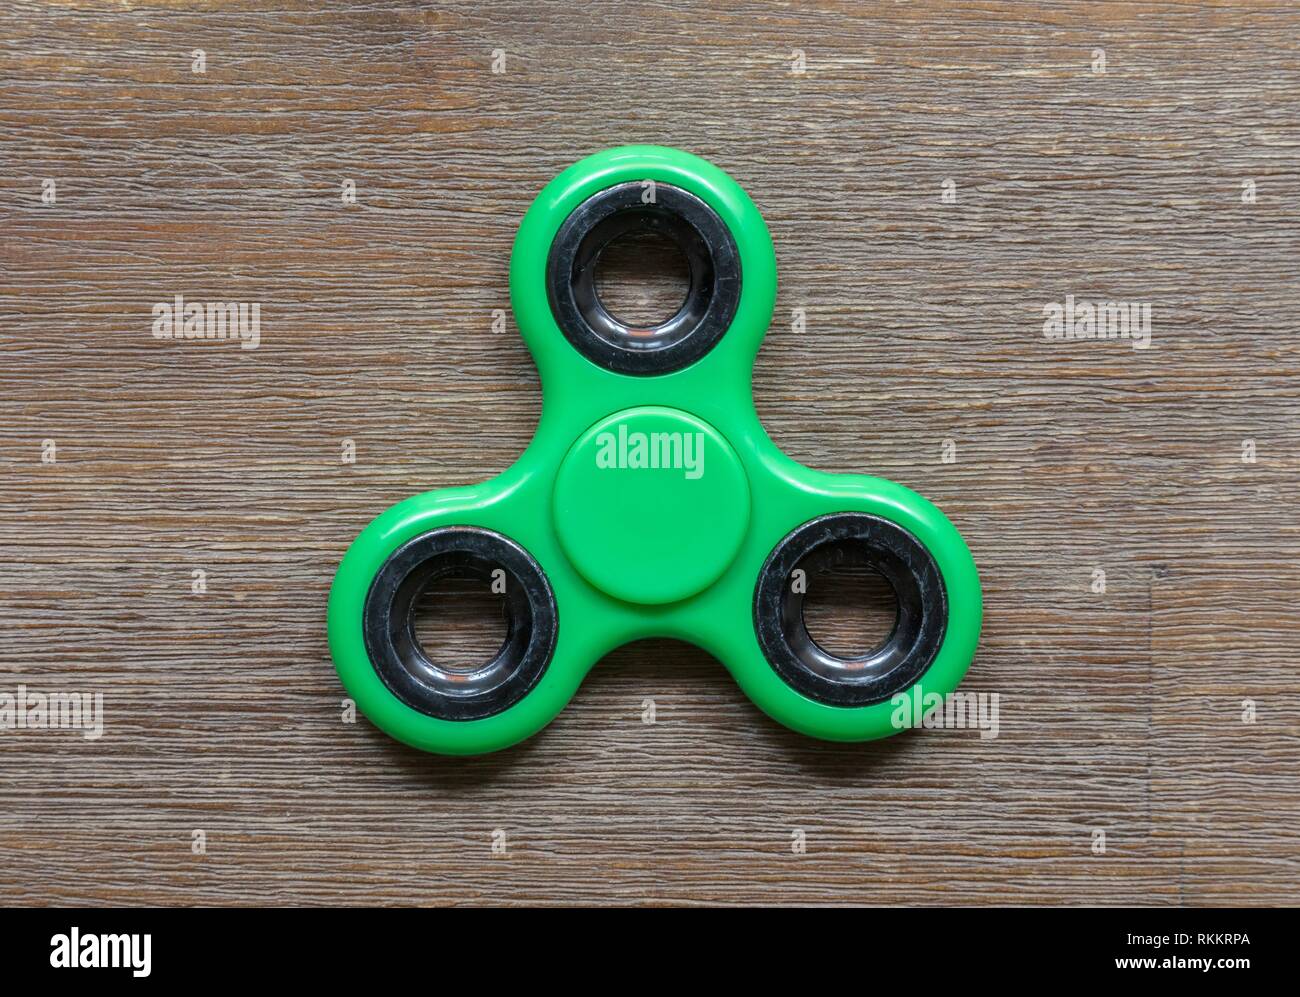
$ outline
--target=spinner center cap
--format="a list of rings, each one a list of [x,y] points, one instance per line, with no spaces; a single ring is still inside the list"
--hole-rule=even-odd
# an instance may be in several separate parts
[[[627,409],[606,417],[587,430],[571,447],[557,473],[553,498],[553,513],[558,537],[567,556],[588,582],[617,599],[642,604],[663,604],[690,597],[715,581],[734,559],[747,529],[750,511],[750,492],[743,466],[731,445],[709,423],[678,409],[647,406]]]

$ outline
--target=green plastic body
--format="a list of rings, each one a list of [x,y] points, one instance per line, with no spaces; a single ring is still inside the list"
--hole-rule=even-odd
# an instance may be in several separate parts
[[[447,754],[476,754],[504,748],[538,732],[564,708],[593,664],[615,647],[645,637],[669,637],[694,643],[718,658],[750,699],[774,720],[810,736],[837,741],[869,740],[896,733],[891,702],[846,708],[816,702],[790,688],[764,660],[753,619],[756,578],[773,546],[799,525],[827,513],[862,511],[901,524],[927,547],[942,573],[950,611],[942,646],[920,683],[925,693],[947,694],[957,686],[973,658],[981,623],[981,593],[974,561],[957,530],[934,505],[905,487],[876,477],[826,473],[804,467],[783,454],[763,431],[751,399],[751,367],[773,315],[777,279],[772,239],[754,203],[725,172],[690,154],[662,147],[628,146],[593,155],[564,171],[542,191],[523,218],[513,249],[509,281],[514,317],[540,371],[544,410],[534,438],[514,466],[486,483],[419,494],[385,510],[360,534],[341,561],[328,603],[329,644],[339,675],[361,711],[386,733],[418,749]],[[617,183],[649,180],[679,186],[704,200],[727,224],[739,249],[743,278],[740,300],[730,328],[712,350],[693,365],[664,376],[637,376],[608,372],[584,358],[560,333],[547,300],[546,267],[551,241],[568,214],[588,196]],[[363,637],[363,607],[372,580],[389,555],[407,540],[432,529],[457,524],[498,531],[521,545],[543,566],[560,611],[558,637],[549,668],[525,698],[496,716],[470,721],[433,719],[404,704],[386,688],[369,661]],[[681,431],[685,440],[703,441],[702,473],[692,479],[690,466],[651,472],[626,467],[598,426],[616,434],[618,421],[639,430]]]

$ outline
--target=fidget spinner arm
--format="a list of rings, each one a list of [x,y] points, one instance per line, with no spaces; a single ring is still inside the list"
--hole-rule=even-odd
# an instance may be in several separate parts
[[[534,439],[515,465],[485,484],[418,494],[381,514],[358,536],[341,563],[329,600],[329,642],[339,676],[363,713],[389,734],[420,749],[454,755],[503,749],[540,730],[565,706],[597,659],[624,642],[651,636],[677,637],[703,647],[722,661],[751,700],[778,722],[815,737],[856,742],[896,733],[896,696],[952,692],[973,658],[981,622],[981,595],[975,566],[962,537],[935,506],[903,486],[871,476],[829,474],[806,468],[779,452],[760,425],[751,398],[751,368],[773,313],[776,289],[775,257],[766,225],[745,192],[723,171],[687,153],[660,147],[630,146],[599,153],[568,168],[543,190],[524,217],[512,253],[510,280],[514,317],[541,373],[544,411]],[[856,658],[838,658],[814,642],[803,623],[801,574],[826,558],[859,562],[888,580],[899,604],[894,630],[881,646]],[[411,615],[422,590],[450,572],[503,581],[509,632],[493,659],[450,670],[433,664],[414,635]],[[630,327],[604,308],[594,285],[595,264],[610,241],[637,231],[658,231],[678,243],[691,268],[688,296],[674,317],[649,329]]]

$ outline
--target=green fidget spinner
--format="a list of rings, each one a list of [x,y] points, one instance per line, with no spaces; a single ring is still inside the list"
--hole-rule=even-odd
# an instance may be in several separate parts
[[[900,730],[900,695],[944,695],[956,688],[974,655],[981,622],[981,595],[975,564],[960,534],[934,505],[906,488],[883,479],[812,471],[784,455],[765,434],[752,404],[751,367],[775,309],[776,260],[767,226],[749,197],[727,174],[695,156],[663,147],[629,146],[598,153],[566,169],[542,191],[523,218],[512,252],[510,282],[513,312],[543,381],[543,413],[535,437],[515,465],[485,484],[421,493],[386,510],[359,535],[342,560],[328,601],[329,644],[340,678],[362,711],[388,734],[417,748],[451,755],[499,750],[534,734],[560,712],[594,663],[620,644],[654,635],[687,640],[716,655],[755,704],[781,724],[815,737],[846,742],[879,738]],[[881,646],[859,657],[837,658],[810,638],[801,612],[808,569],[827,560],[865,564],[892,584],[899,606],[893,631]],[[673,238],[690,264],[689,292],[676,315],[653,328],[631,328],[604,308],[593,281],[596,260],[613,239],[650,229]],[[504,595],[508,634],[492,660],[448,669],[433,664],[412,631],[412,610],[425,587],[453,573],[482,579]]]

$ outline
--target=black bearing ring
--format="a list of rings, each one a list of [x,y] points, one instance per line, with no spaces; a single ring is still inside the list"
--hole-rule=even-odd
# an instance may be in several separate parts
[[[788,685],[813,700],[833,706],[865,706],[884,701],[912,686],[930,667],[942,643],[948,615],[945,585],[935,559],[913,534],[893,522],[866,513],[840,513],[823,516],[801,525],[777,544],[760,571],[755,593],[754,618],[757,638],[768,663]],[[856,658],[840,658],[822,649],[809,634],[803,618],[804,595],[793,582],[793,572],[810,554],[837,552],[860,562],[883,576],[894,588],[898,610],[892,633],[880,647]]]
[[[394,551],[376,574],[366,598],[363,614],[364,641],[373,667],[388,689],[404,703],[427,716],[450,720],[476,720],[498,714],[516,703],[532,689],[551,662],[558,631],[558,609],[548,581],[539,564],[519,545],[498,533],[473,527],[454,526],[437,529],[415,537]],[[413,614],[420,595],[432,582],[456,571],[491,581],[497,569],[504,570],[508,633],[501,647],[489,662],[471,671],[450,671],[431,663],[413,632]]]
[[[723,220],[704,201],[679,187],[655,183],[653,203],[643,203],[643,193],[650,189],[640,182],[627,182],[600,191],[578,205],[559,228],[549,251],[547,270],[548,297],[554,318],[566,338],[589,360],[612,372],[640,375],[664,374],[683,368],[707,354],[726,331],[735,315],[741,291],[741,262],[735,242]],[[673,239],[686,257],[690,271],[690,288],[676,315],[651,328],[632,328],[611,314],[601,302],[595,286],[595,268],[601,253],[615,238],[638,231],[658,231]]]

